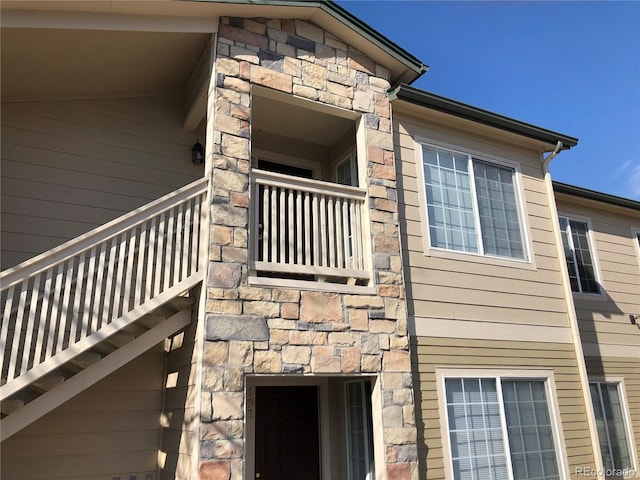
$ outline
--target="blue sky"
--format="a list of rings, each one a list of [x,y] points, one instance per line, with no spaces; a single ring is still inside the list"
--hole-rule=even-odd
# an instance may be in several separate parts
[[[552,178],[559,181],[640,201],[640,1],[616,2],[506,2],[469,1],[465,2],[342,0],[339,4],[430,66],[430,71],[412,85],[419,88],[542,127],[579,138],[578,146],[559,155],[551,164]]]

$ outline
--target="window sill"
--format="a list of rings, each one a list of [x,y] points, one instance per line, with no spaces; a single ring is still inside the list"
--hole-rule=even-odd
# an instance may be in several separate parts
[[[489,256],[467,252],[454,251],[435,248],[432,247],[425,250],[424,255],[428,257],[439,258],[490,265],[536,271],[537,267],[532,260],[523,260]]]
[[[584,301],[607,301],[607,297],[602,292],[598,293],[594,293],[574,292],[572,290],[573,297],[574,299]]]

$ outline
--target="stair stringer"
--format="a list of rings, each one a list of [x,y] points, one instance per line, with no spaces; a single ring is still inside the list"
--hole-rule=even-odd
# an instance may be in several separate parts
[[[26,405],[0,421],[0,442],[5,440],[56,408],[73,397],[117,370],[135,358],[144,353],[167,337],[176,333],[191,323],[191,309],[185,309],[180,311],[107,356]]]

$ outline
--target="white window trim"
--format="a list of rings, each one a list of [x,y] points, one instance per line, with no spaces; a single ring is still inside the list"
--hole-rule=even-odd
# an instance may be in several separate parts
[[[337,158],[341,158],[335,165],[334,173],[335,177],[334,181],[337,183],[338,181],[338,168],[345,163],[348,162],[350,167],[350,172],[352,179],[356,176],[358,180],[357,185],[350,185],[353,186],[360,187],[360,177],[358,169],[358,165],[356,149],[354,148],[345,153]]]
[[[469,148],[457,146],[423,137],[415,136],[414,141],[416,172],[422,230],[423,255],[467,261],[471,261],[493,265],[513,267],[536,270],[534,255],[522,182],[521,168],[519,163],[495,155],[491,155]],[[519,219],[525,258],[521,259],[497,256],[479,253],[450,250],[431,246],[424,172],[424,162],[422,150],[423,145],[444,149],[489,163],[514,169],[514,187],[516,191],[516,205]],[[475,192],[475,182],[469,182],[473,193],[474,211],[474,216],[478,216],[477,199]],[[482,234],[478,232],[478,239]]]
[[[587,237],[590,253],[593,260],[594,274],[599,287],[599,293],[583,292],[575,292],[571,290],[575,298],[576,297],[593,300],[606,300],[604,293],[605,289],[599,267],[600,263],[596,247],[595,237],[594,236],[591,218],[564,212],[558,212],[558,220],[563,217],[569,220],[573,220],[586,223],[587,227]],[[563,256],[560,260],[566,261]],[[565,280],[569,283],[569,277]]]
[[[367,381],[371,382],[370,378],[364,377],[363,378],[355,379],[345,380],[344,385],[344,390],[345,426],[345,432],[346,436],[345,440],[347,448],[347,477],[351,477],[351,472],[349,464],[349,460],[351,457],[350,449],[351,443],[351,432],[349,428],[349,423],[350,414],[347,388],[347,384],[356,383],[360,385],[362,394],[362,399],[366,402],[364,383]],[[370,458],[372,462],[369,466],[369,472],[372,466],[375,472],[375,452],[369,450],[370,445],[374,446],[373,433],[373,425],[370,430],[366,417],[366,410],[364,407],[362,413],[365,418],[363,418],[364,434],[365,440],[366,462],[368,463]],[[371,388],[373,391],[373,386],[371,383]],[[367,476],[368,480],[370,477],[368,474]],[[371,397],[368,398],[371,402]],[[371,412],[372,417],[373,419],[373,413]]]
[[[617,384],[621,405],[623,418],[625,425],[625,432],[627,436],[627,440],[630,451],[630,457],[632,465],[631,469],[637,472],[638,470],[638,462],[637,453],[629,409],[626,392],[625,381],[624,377],[610,376],[589,376],[588,379],[589,384],[594,383],[602,383]]]
[[[556,388],[553,371],[546,370],[467,368],[436,367],[436,382],[442,446],[443,452],[443,461],[446,479],[454,479],[453,468],[453,461],[450,448],[449,423],[446,400],[445,378],[498,378],[510,380],[540,380],[544,382],[552,432],[558,466],[559,479],[564,480],[570,479],[568,458],[566,452],[562,423],[559,414],[560,410],[556,392]],[[501,403],[501,416],[504,416],[504,407],[502,403],[502,395],[500,391],[498,395]],[[510,455],[507,455],[507,462],[510,468],[510,477],[512,474]],[[503,431],[505,444],[509,439]]]
[[[257,162],[261,160],[307,169],[311,171],[313,179],[320,179],[321,175],[321,164],[317,161],[288,155],[277,152],[256,148],[254,148],[252,152],[252,168],[256,168]]]

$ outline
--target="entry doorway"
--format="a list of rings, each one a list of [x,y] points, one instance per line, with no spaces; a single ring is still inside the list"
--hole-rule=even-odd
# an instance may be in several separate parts
[[[385,450],[380,428],[374,432],[374,424],[380,425],[382,416],[380,391],[378,379],[373,376],[308,376],[287,375],[283,376],[249,376],[247,380],[246,401],[246,422],[245,480],[305,480],[309,478],[316,480],[375,480],[375,461],[383,462]]]
[[[320,480],[320,441],[318,403],[318,386],[268,386],[256,387],[255,396],[255,478],[262,480]]]

